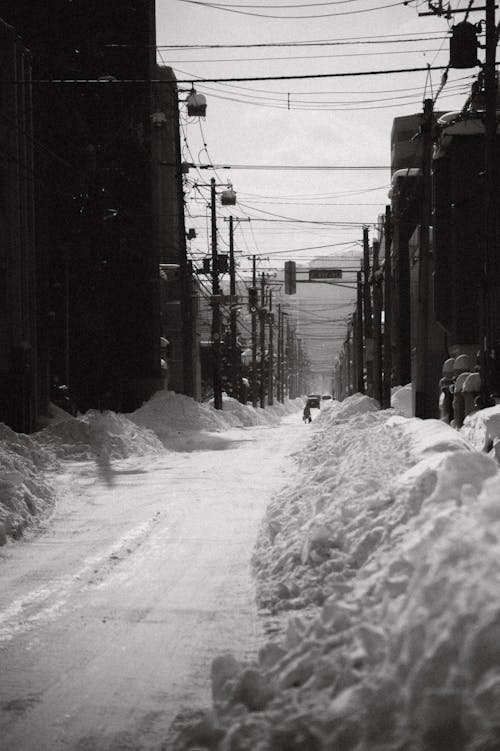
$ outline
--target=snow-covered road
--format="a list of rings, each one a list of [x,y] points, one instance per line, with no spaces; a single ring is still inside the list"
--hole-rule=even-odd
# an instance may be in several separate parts
[[[0,748],[4,751],[21,751],[159,749],[174,715],[184,705],[210,702],[210,662],[216,654],[228,648],[241,657],[256,650],[262,637],[254,603],[254,592],[249,563],[261,517],[273,494],[285,484],[294,467],[290,454],[305,444],[309,434],[298,414],[284,419],[282,425],[234,429],[214,437],[205,450],[186,453],[166,452],[161,458],[128,460],[115,464],[73,463],[61,479],[64,495],[44,533],[9,548],[0,558],[2,585],[0,593]]]

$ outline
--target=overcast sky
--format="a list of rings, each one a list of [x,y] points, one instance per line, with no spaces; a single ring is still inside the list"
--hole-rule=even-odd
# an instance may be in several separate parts
[[[342,73],[446,65],[449,57],[449,22],[443,18],[418,16],[428,5],[403,4],[388,0],[220,0],[220,6],[176,0],[157,0],[157,39],[160,62],[172,66],[179,80]],[[369,166],[390,164],[390,134],[393,117],[421,111],[424,97],[436,95],[443,71],[435,71],[429,75],[425,72],[298,80],[240,82],[229,84],[199,83],[195,87],[207,97],[207,119],[187,118],[184,104],[180,105],[186,161],[199,163],[264,165]],[[326,171],[253,169],[216,170],[217,182],[231,181],[238,195],[238,206],[231,209],[218,208],[220,239],[228,236],[224,215],[252,216],[252,222],[241,223],[236,232],[236,247],[241,254],[258,253],[271,259],[261,267],[281,265],[289,257],[303,262],[318,256],[341,254],[359,247],[363,224],[374,224],[388,200],[389,170]],[[207,188],[187,186],[188,210],[193,217],[187,224],[199,230],[197,240],[191,244],[194,257],[207,252]],[[448,82],[435,106],[448,111],[462,107],[477,69],[450,71]],[[320,46],[193,49],[189,45],[265,44],[314,41],[338,42]],[[208,183],[214,172],[190,170],[189,182]],[[303,222],[284,222],[281,217],[299,219]],[[469,20],[478,21],[483,14],[474,13]],[[186,44],[185,50],[168,47]]]

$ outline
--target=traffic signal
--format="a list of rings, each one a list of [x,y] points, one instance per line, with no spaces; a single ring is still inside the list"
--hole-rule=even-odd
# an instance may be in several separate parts
[[[258,287],[248,287],[248,303],[250,312],[253,313],[257,311],[258,305]]]
[[[466,21],[464,21],[455,25],[452,30],[452,35],[450,39],[450,68],[463,69],[476,67],[479,63],[477,56],[478,41],[477,38],[477,29],[476,25]]]
[[[284,265],[284,274],[285,290],[285,294],[296,294],[296,262],[292,261],[287,261]]]

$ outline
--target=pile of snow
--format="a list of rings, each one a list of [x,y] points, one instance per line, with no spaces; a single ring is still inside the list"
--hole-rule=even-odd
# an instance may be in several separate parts
[[[55,489],[47,473],[56,469],[58,465],[56,458],[52,453],[43,449],[29,436],[16,433],[0,422],[0,546],[5,544],[8,536],[18,540],[26,527],[47,514],[55,504]]]
[[[69,416],[67,420],[58,420],[38,433],[33,437],[37,444],[52,451],[59,459],[83,461],[99,459],[108,461],[128,458],[132,456],[141,456],[161,453],[163,449],[161,442],[152,430],[138,425],[127,416],[109,411],[102,412],[91,410],[82,416],[76,417]]]
[[[404,386],[398,386],[391,389],[391,406],[400,414],[407,417],[413,417],[413,387],[411,383]]]
[[[374,411],[367,397],[356,396],[332,407],[316,421],[310,446],[299,456],[299,478],[272,501],[264,520],[254,556],[260,606],[271,613],[289,612],[288,625],[280,640],[263,645],[256,664],[241,664],[229,653],[214,660],[212,671],[213,708],[186,713],[178,722],[179,733],[171,748],[216,748],[225,751],[326,751],[332,749],[363,751],[459,751],[491,751],[500,748],[500,483],[495,460],[474,450],[464,436],[440,421],[409,419],[388,411]]]
[[[284,414],[300,410],[301,400],[287,400],[285,405],[254,409],[251,405],[245,404],[223,395],[223,410],[216,410],[211,403],[199,403],[189,397],[167,391],[162,391],[155,394],[149,401],[136,411],[127,416],[137,425],[152,430],[164,446],[172,450],[192,450],[209,447],[213,444],[212,434],[233,428],[278,423]]]
[[[477,451],[488,451],[493,448],[496,454],[498,450],[497,444],[500,438],[500,405],[486,408],[467,416],[460,431],[473,446]]]

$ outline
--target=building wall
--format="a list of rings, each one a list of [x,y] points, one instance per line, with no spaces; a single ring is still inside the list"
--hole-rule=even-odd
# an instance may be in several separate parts
[[[107,407],[126,411],[135,408],[161,385],[158,252],[153,236],[153,195],[151,130],[152,90],[149,82],[155,69],[154,0],[74,0],[47,0],[41,13],[34,10],[32,0],[12,0],[3,4],[8,21],[14,23],[33,55],[36,193],[36,227],[39,262],[39,359],[41,370],[69,385],[80,409]],[[81,81],[77,83],[53,83],[57,79]]]
[[[36,266],[34,236],[33,197],[33,136],[31,116],[30,56],[13,28],[0,21],[0,79],[2,95],[0,99],[0,358],[0,420],[19,432],[30,432],[35,428],[37,407],[37,371],[35,354],[37,346],[36,315]]]

